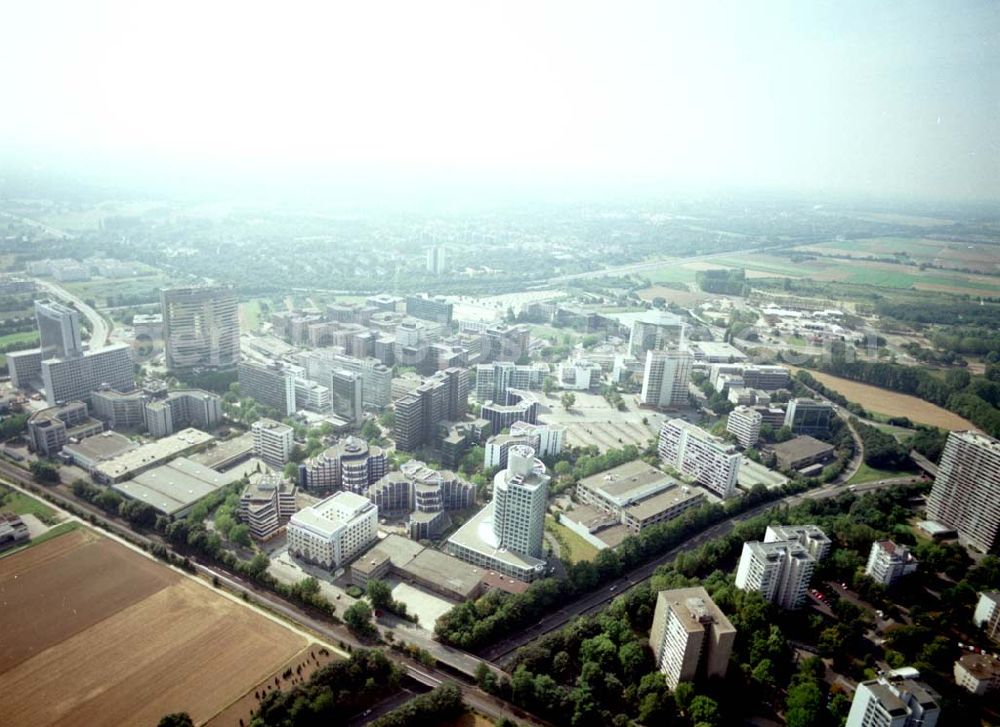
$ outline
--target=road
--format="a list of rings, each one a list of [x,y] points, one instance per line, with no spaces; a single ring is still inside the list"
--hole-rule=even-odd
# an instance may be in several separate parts
[[[481,652],[481,656],[490,662],[499,663],[520,647],[550,632],[557,630],[578,616],[594,613],[601,610],[612,600],[624,591],[649,579],[658,567],[672,561],[678,554],[695,549],[710,540],[724,536],[731,532],[737,523],[745,521],[779,505],[795,505],[805,501],[829,498],[845,492],[843,485],[833,483],[807,492],[766,503],[714,525],[655,559],[634,569],[628,574],[577,600],[502,641],[495,644]],[[858,493],[914,482],[915,478],[907,477],[881,481],[856,486],[851,492]]]
[[[294,630],[304,629],[307,636],[330,645],[343,643],[353,648],[371,648],[373,644],[361,641],[345,627],[322,620],[285,601],[276,595],[236,576],[191,558],[192,564],[198,573],[210,580],[214,577],[229,592],[239,597],[236,601],[250,608],[262,607],[269,618],[280,616]],[[548,724],[508,703],[484,692],[477,687],[460,681],[435,667],[429,667],[395,650],[384,648],[384,653],[404,670],[407,677],[429,688],[433,688],[445,682],[455,683],[463,693],[463,698],[468,706],[495,720],[504,717],[526,723],[544,726]],[[68,504],[94,515],[101,524],[110,531],[112,537],[148,557],[153,556],[137,548],[135,544],[162,545],[179,557],[184,555],[173,551],[169,543],[158,537],[144,536],[108,518],[99,509],[46,488],[46,503],[68,519],[91,525],[62,507],[58,503]],[[6,461],[0,460],[0,482],[33,497],[40,497],[36,493],[16,483],[35,485],[27,473]],[[379,624],[380,635],[390,630]],[[462,652],[458,652],[468,659],[476,658]],[[211,588],[207,581],[198,579],[206,587]]]
[[[77,296],[53,282],[35,278],[36,283],[50,294],[64,302],[70,303],[86,317],[90,323],[91,329],[91,335],[89,341],[91,350],[96,350],[107,346],[110,338],[111,328],[106,319],[92,307]]]

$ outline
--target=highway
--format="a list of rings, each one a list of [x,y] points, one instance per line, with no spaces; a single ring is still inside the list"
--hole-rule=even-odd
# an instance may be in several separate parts
[[[714,525],[655,559],[634,569],[628,574],[577,600],[502,641],[483,650],[480,655],[488,661],[499,664],[519,648],[550,632],[557,630],[578,616],[599,612],[612,600],[623,592],[648,580],[659,566],[670,562],[680,553],[696,549],[707,541],[724,536],[731,532],[737,523],[750,519],[776,506],[798,504],[807,500],[815,500],[833,497],[846,491],[842,484],[833,483],[807,492],[766,503]],[[853,488],[850,492],[859,493],[919,481],[911,476],[859,485]]]
[[[53,282],[35,278],[36,283],[51,295],[65,302],[70,303],[86,317],[90,323],[91,331],[89,342],[91,350],[97,350],[108,345],[110,337],[111,328],[107,320],[97,311],[77,296]]]

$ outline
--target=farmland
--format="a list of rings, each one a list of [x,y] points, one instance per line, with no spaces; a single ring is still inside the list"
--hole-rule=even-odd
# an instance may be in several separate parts
[[[860,403],[868,410],[891,417],[907,417],[912,421],[951,430],[976,429],[970,422],[947,410],[913,396],[899,393],[819,372],[810,370],[810,374],[825,386],[843,395],[850,401]]]
[[[188,711],[196,722],[204,722],[237,700],[305,647],[307,639],[88,529],[78,529],[0,561],[0,673],[0,689],[5,695],[5,718],[12,724],[154,724],[165,712]]]

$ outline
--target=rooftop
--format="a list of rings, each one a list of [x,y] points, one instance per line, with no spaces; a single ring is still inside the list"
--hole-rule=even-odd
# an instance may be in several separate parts
[[[210,493],[238,479],[235,473],[220,473],[185,458],[178,458],[169,463],[147,471],[126,482],[113,485],[113,489],[131,499],[146,502],[162,513],[172,515],[185,509]]]
[[[642,460],[635,460],[580,480],[579,485],[591,490],[598,491],[618,506],[622,507],[676,486],[678,481]]]
[[[368,499],[354,493],[343,491],[338,491],[316,504],[298,511],[291,518],[292,523],[325,537],[331,537],[355,518],[370,510],[374,510],[375,506]]]
[[[815,456],[833,451],[833,445],[821,441],[806,435],[802,435],[781,443],[774,444],[772,448],[776,455],[781,459],[793,461]]]
[[[713,631],[717,634],[737,632],[735,628],[726,616],[717,606],[703,587],[693,587],[659,591],[657,601],[667,603],[683,627],[689,632],[700,632],[704,630],[707,623],[712,624]]]
[[[704,499],[706,493],[699,488],[686,485],[673,486],[667,490],[627,507],[626,512],[640,520],[644,520],[683,503]]]
[[[87,437],[76,443],[69,443],[63,447],[63,451],[84,458],[96,461],[106,460],[138,447],[135,443],[125,436],[112,431],[106,431],[99,434]]]
[[[194,428],[186,428],[174,434],[140,446],[97,465],[94,471],[111,479],[120,478],[134,471],[171,458],[198,446],[206,444],[214,439],[212,435]]]

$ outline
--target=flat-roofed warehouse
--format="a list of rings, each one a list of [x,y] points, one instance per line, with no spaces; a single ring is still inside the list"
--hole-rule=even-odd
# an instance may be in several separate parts
[[[92,470],[92,475],[96,480],[110,484],[126,480],[176,457],[187,455],[205,448],[214,438],[211,434],[192,428],[186,428],[174,434],[140,446],[115,457],[98,463]]]
[[[237,470],[221,473],[185,458],[178,458],[169,463],[143,472],[131,480],[113,485],[112,489],[128,499],[147,503],[160,513],[168,516],[181,517],[187,514],[198,501],[219,489],[241,478],[241,472]]]

